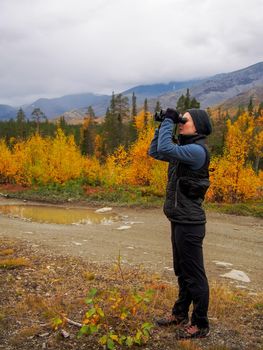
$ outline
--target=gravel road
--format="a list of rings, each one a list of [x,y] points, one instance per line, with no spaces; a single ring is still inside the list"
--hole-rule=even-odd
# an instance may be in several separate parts
[[[7,217],[0,214],[0,238],[5,237],[13,239],[21,239],[33,245],[42,252],[76,256],[80,256],[91,261],[111,263],[116,260],[120,252],[124,264],[142,265],[146,268],[159,273],[168,280],[173,278],[170,236],[170,225],[163,213],[161,208],[150,209],[114,207],[113,211],[121,216],[121,220],[110,225],[97,224],[71,225],[46,224],[26,221],[16,218]],[[251,217],[232,216],[211,212],[207,214],[207,224],[206,237],[204,241],[204,248],[205,264],[208,277],[211,280],[225,281],[234,285],[238,288],[245,288],[253,292],[259,291],[263,285],[263,220]],[[231,269],[243,271],[249,278],[251,282],[242,282],[219,276],[233,270]],[[15,200],[0,198],[0,204],[22,203]],[[120,230],[120,226],[129,226],[131,228]],[[228,265],[223,263],[233,264]]]

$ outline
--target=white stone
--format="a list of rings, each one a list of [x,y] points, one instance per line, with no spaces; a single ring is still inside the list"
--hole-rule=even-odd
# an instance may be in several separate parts
[[[169,271],[173,271],[173,268],[169,267],[164,266],[166,267],[163,268]]]
[[[83,244],[78,242],[73,242],[75,245],[80,246]]]
[[[139,224],[143,224],[145,222],[139,221],[125,221],[124,224],[127,225]]]
[[[128,226],[124,225],[126,226],[121,226],[116,229],[118,230],[126,230],[131,228],[131,226]]]
[[[213,261],[216,265],[226,267],[233,266],[233,264],[231,263],[226,262],[222,261],[213,260]]]
[[[99,213],[103,213],[109,211],[113,210],[112,209],[111,207],[104,207],[99,209],[98,209],[94,212]]]
[[[249,283],[250,281],[249,277],[242,271],[234,269],[229,272],[225,274],[219,276],[224,277],[244,282]]]

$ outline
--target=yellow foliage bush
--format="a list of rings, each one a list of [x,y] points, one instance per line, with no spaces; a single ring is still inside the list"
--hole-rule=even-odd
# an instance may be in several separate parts
[[[0,161],[1,162],[0,173],[1,178],[6,178],[9,182],[13,181],[19,184],[26,185],[30,185],[36,183],[40,183],[44,184],[49,182],[62,183],[72,179],[75,179],[80,177],[83,171],[84,165],[84,160],[75,144],[73,136],[66,137],[62,131],[63,130],[58,129],[55,139],[47,138],[43,138],[37,134],[25,141],[21,141],[14,145],[12,153],[5,145],[3,141],[1,141],[0,146],[1,150]]]
[[[40,135],[37,134],[27,140],[18,142],[14,147],[13,152],[13,156],[14,162],[17,167],[17,172],[14,178],[15,182],[19,184],[28,185],[35,183],[45,183],[49,181],[47,170],[47,159],[49,152],[49,144],[48,140],[43,139]]]
[[[50,149],[49,158],[49,173],[52,178],[53,182],[62,183],[74,179],[81,177],[83,171],[84,165],[84,157],[82,157],[75,143],[73,135],[65,136],[62,130],[58,129],[56,137],[52,140]]]
[[[6,145],[4,140],[0,140],[0,182],[12,182],[17,171],[17,168],[15,163],[14,162],[11,151],[10,151]]]
[[[150,174],[150,185],[151,191],[155,194],[159,196],[164,195],[166,187],[167,181],[167,174],[168,162],[158,161],[153,164]]]
[[[129,152],[131,160],[129,168],[127,172],[127,180],[129,184],[134,185],[143,185],[145,186],[150,184],[151,178],[151,171],[154,163],[155,163],[154,159],[148,156],[148,151],[154,132],[153,128],[148,127],[143,130],[139,133],[138,139],[131,147]]]
[[[86,157],[88,158],[84,159],[83,166],[83,174],[84,178],[86,178],[88,183],[92,185],[95,185],[100,184],[103,178],[103,168],[100,163],[99,161],[100,160],[95,157],[90,158]]]
[[[118,147],[118,148],[113,154],[107,157],[106,163],[104,168],[104,172],[103,181],[106,185],[112,185],[129,184],[129,182],[127,178],[127,169],[132,165],[130,165],[130,161],[131,157],[129,156],[127,152],[122,145]]]
[[[251,166],[237,167],[237,165],[224,157],[220,158],[216,158],[211,161],[211,167],[216,170],[210,173],[210,178],[211,184],[206,196],[207,201],[228,202],[235,202],[242,201],[253,198],[257,198],[258,189],[260,185],[260,179],[255,173]]]
[[[260,179],[253,170],[251,165],[247,163],[249,153],[252,148],[253,150],[253,141],[255,133],[255,121],[248,113],[244,113],[233,123],[229,120],[227,123],[228,132],[226,138],[226,145],[224,155],[220,158],[214,158],[211,163],[210,167],[214,169],[210,176],[211,184],[206,198],[211,201],[237,202],[257,197],[259,188],[263,185]]]

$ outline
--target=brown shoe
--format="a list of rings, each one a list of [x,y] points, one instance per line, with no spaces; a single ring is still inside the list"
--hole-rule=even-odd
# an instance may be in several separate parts
[[[170,316],[157,319],[155,319],[155,324],[158,326],[164,327],[167,326],[174,325],[182,327],[184,327],[189,323],[189,319],[185,317],[181,317],[173,315],[170,315]]]
[[[209,328],[199,328],[196,326],[190,325],[192,326],[186,327],[183,329],[178,330],[178,334],[176,336],[177,339],[186,339],[203,338],[207,337],[210,335],[210,331]]]

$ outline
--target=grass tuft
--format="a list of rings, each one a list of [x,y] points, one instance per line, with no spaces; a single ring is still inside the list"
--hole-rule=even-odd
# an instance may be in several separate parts
[[[0,255],[6,255],[4,256],[8,255],[12,255],[14,252],[14,250],[13,249],[2,249],[4,250],[0,250]]]
[[[29,261],[24,258],[14,258],[10,259],[0,259],[0,268],[7,269],[12,269],[20,267],[27,266],[29,265]]]

